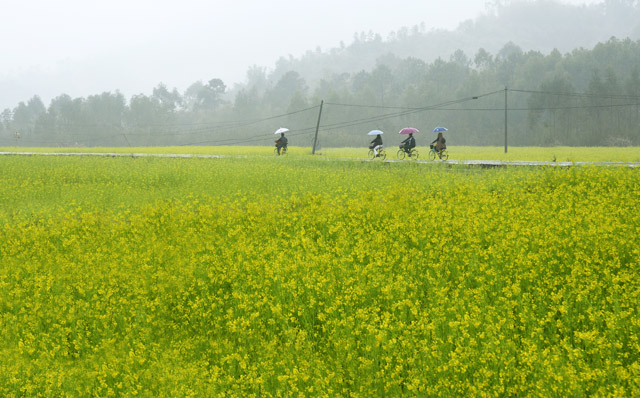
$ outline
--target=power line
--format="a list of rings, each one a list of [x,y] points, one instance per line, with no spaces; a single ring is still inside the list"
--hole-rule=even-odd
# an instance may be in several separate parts
[[[562,106],[552,107],[535,107],[519,108],[509,107],[508,110],[511,111],[534,111],[557,110],[583,109],[600,108],[632,107],[638,106],[638,103],[626,103],[624,104],[611,104],[589,105]],[[438,108],[439,111],[497,111],[504,112],[504,107],[500,108]]]
[[[232,121],[215,124],[210,124],[196,129],[184,130],[155,131],[147,133],[124,132],[125,128],[134,126],[126,126],[104,123],[92,124],[78,123],[80,124],[62,123],[58,123],[57,126],[84,127],[107,127],[123,131],[115,134],[63,134],[73,141],[86,143],[103,141],[107,142],[111,139],[123,136],[126,141],[126,137],[142,137],[150,135],[154,137],[163,136],[180,136],[209,133],[213,131],[221,133],[267,121],[285,117],[297,114],[318,108],[320,106],[316,105],[302,109],[281,114],[269,116],[264,118],[247,121]],[[47,141],[43,141],[31,138],[21,139],[21,142],[32,144],[58,145],[61,142]],[[201,141],[203,142],[183,145],[193,145],[219,142],[221,140]],[[235,137],[234,139],[223,140],[220,142],[229,141],[236,141]],[[255,139],[255,136],[250,139]],[[140,127],[140,125],[135,126]]]
[[[325,102],[325,104],[337,106],[350,107],[370,108],[383,109],[397,109],[409,111],[418,111],[431,109],[440,106],[445,106],[442,104],[457,103],[464,102],[469,100],[473,100],[503,92],[503,90],[498,90],[491,92],[487,93],[470,97],[450,101],[440,104],[436,105],[432,105],[420,107],[409,107],[387,106],[374,105],[358,104],[349,104],[339,103]]]
[[[469,108],[451,107],[459,104],[508,91],[527,94],[538,95],[564,96],[578,98],[598,98],[611,100],[609,104],[596,104],[592,101],[584,101],[579,105],[553,106],[509,108],[509,111],[544,111],[582,109],[617,108],[637,106],[640,96],[584,93],[574,93],[518,89],[504,89],[448,101],[441,103],[418,107],[385,106],[365,104],[354,104],[326,102],[329,106],[395,110],[396,111],[370,117],[364,117],[327,124],[321,127],[325,132],[409,115],[430,110],[463,112],[472,111],[486,112],[505,111],[503,107],[498,108],[484,107]],[[54,144],[60,145],[66,141],[72,141],[89,143],[106,142],[122,136],[128,142],[127,137],[143,137],[176,136],[185,137],[198,134],[226,133],[238,129],[305,112],[319,108],[319,104],[302,109],[281,114],[269,116],[257,119],[228,121],[216,123],[203,123],[147,124],[125,125],[113,123],[98,123],[94,124],[82,123],[56,123],[56,126],[112,128],[120,131],[113,134],[94,135],[76,134],[65,134],[59,142],[42,141],[29,137],[20,141],[25,143]],[[204,140],[181,145],[230,145],[264,141],[269,139],[269,134],[258,134],[249,136]],[[312,126],[298,129],[288,133],[290,137],[309,135],[316,128]],[[166,131],[151,129],[148,133],[134,132],[125,132],[130,128],[140,128],[166,127]],[[626,103],[613,103],[614,100],[627,100]],[[182,126],[191,126],[196,127],[189,129],[178,129]],[[634,103],[627,102],[634,99]]]
[[[456,104],[478,99],[484,97],[503,92],[502,90],[486,93],[480,95],[448,101],[438,104],[415,108],[409,108],[405,111],[387,114],[373,117],[342,122],[332,124],[323,126],[323,131],[328,131],[346,127],[350,127],[371,122],[384,120],[397,117],[405,116],[411,114],[430,110],[439,109],[444,106]],[[327,104],[342,106],[355,106],[362,107],[362,105],[329,103]]]
[[[428,110],[437,109],[449,105],[457,104],[502,92],[499,90],[494,92],[448,101],[438,104],[415,108],[389,107],[384,107],[367,105],[349,104],[341,104],[333,103],[334,106],[349,106],[379,108],[396,109],[403,109],[403,111],[376,116],[331,124],[323,127],[323,131],[329,131],[352,126],[399,117]],[[320,106],[314,106],[280,115],[271,116],[246,122],[240,122],[231,126],[229,121],[222,125],[213,125],[185,131],[153,132],[152,136],[167,135],[171,136],[202,133],[210,132],[212,128],[223,126],[222,131],[227,131],[232,128],[245,127],[261,122],[267,121],[296,114],[318,108]],[[207,140],[182,144],[181,146],[212,144],[217,145],[225,145],[267,140],[270,136],[261,134],[253,136],[241,138],[232,138]],[[113,138],[123,136],[145,136],[148,134],[140,133],[120,133],[109,135],[82,137],[89,140]],[[315,127],[307,127],[289,133],[289,136],[294,136],[311,134]],[[122,129],[122,126],[114,126],[113,127]]]
[[[311,107],[285,113],[265,117],[260,119],[228,121],[217,123],[184,123],[162,124],[158,123],[148,124],[133,124],[127,125],[107,123],[56,123],[56,126],[71,127],[94,127],[128,128],[155,127],[173,127],[192,126],[201,125],[198,128],[186,130],[177,130],[157,131],[153,133],[156,135],[172,135],[176,132],[182,134],[197,133],[219,128],[226,129],[244,127],[262,122],[289,116],[319,108],[319,104]],[[127,135],[147,135],[143,133],[130,133]]]
[[[267,139],[273,138],[273,134],[261,134],[248,137],[239,137],[219,139],[202,141],[198,142],[194,142],[183,144],[178,146],[204,145],[202,144],[217,145],[228,145],[232,144],[245,143],[258,140],[259,141],[269,140]],[[306,128],[287,132],[287,135],[292,137],[311,134],[310,130],[314,128],[310,127]]]
[[[540,91],[534,90],[512,89],[508,89],[508,91],[523,93],[536,94],[541,94],[559,96],[563,96],[585,98],[591,98],[614,99],[640,99],[640,96],[628,95],[601,94],[587,93],[576,93],[562,92]]]

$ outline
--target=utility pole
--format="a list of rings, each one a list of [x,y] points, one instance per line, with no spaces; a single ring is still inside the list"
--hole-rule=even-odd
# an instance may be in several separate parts
[[[505,86],[504,93],[504,104],[505,108],[504,119],[504,152],[507,153],[507,147],[508,149],[507,143],[508,123],[508,109],[507,105],[508,101],[507,93],[508,91],[507,86]]]
[[[312,155],[315,154],[316,147],[318,134],[321,117],[323,106],[324,101],[322,99],[321,102],[319,110],[319,114],[318,116],[316,129],[314,139],[312,151]]]

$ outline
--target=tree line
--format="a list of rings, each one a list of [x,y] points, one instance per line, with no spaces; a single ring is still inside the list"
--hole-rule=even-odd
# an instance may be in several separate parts
[[[265,68],[255,66],[248,69],[246,81],[231,88],[218,78],[194,83],[183,92],[158,84],[149,95],[139,94],[127,99],[118,91],[77,98],[62,94],[46,105],[36,96],[0,113],[0,146],[99,146],[272,144],[273,132],[279,127],[290,128],[292,145],[311,145],[319,113],[319,103],[324,100],[319,139],[322,146],[359,146],[367,144],[367,131],[377,129],[393,133],[408,125],[427,132],[439,124],[450,129],[450,142],[462,145],[499,145],[503,144],[506,107],[510,145],[640,145],[640,41],[611,39],[590,49],[579,48],[564,54],[555,49],[547,54],[536,51],[523,51],[516,43],[508,42],[495,54],[481,48],[472,56],[459,49],[447,59],[438,58],[430,62],[414,57],[401,57],[390,54],[378,58],[375,67],[354,72],[330,73],[310,82],[296,70],[268,74]]]

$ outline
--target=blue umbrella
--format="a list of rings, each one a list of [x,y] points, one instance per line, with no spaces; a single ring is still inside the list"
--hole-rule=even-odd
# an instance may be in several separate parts
[[[441,132],[448,131],[448,129],[444,127],[439,126],[433,129],[434,134],[435,133]]]

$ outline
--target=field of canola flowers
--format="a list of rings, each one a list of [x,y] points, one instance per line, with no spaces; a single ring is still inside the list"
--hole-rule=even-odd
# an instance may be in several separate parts
[[[504,147],[490,146],[453,146],[449,148],[451,161],[478,160],[568,162],[627,162],[640,163],[640,147],[508,147],[508,153],[504,153]],[[20,148],[10,147],[0,148],[0,152],[41,152],[52,153],[56,152],[77,153],[121,153],[178,154],[232,156],[273,156],[273,147],[265,146],[174,146],[172,147],[156,147],[74,148]],[[356,148],[322,148],[317,151],[316,157],[366,159],[368,150],[366,145],[368,141],[364,141],[362,147]],[[386,148],[388,155],[388,159],[396,159],[397,146],[393,142],[395,137],[389,137]],[[290,153],[298,156],[311,154],[311,147],[289,146]],[[417,149],[420,154],[420,158],[424,160],[428,159],[429,147],[417,145]]]
[[[616,167],[526,168],[485,169],[434,164],[326,161],[293,156],[205,159],[50,157],[0,157],[0,397],[97,396],[199,396],[241,397],[311,396],[330,397],[409,396],[640,396],[640,176],[638,168]]]

